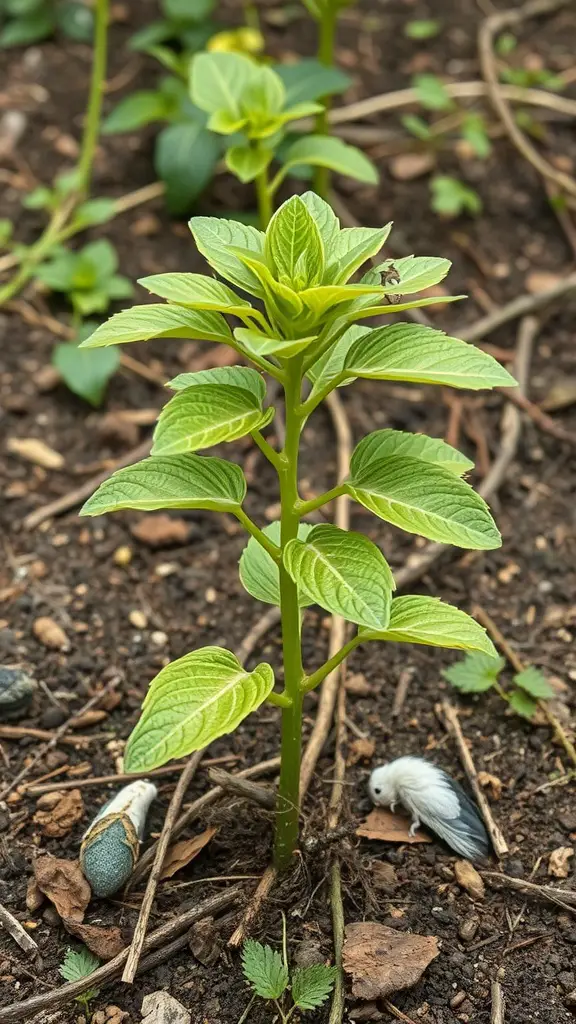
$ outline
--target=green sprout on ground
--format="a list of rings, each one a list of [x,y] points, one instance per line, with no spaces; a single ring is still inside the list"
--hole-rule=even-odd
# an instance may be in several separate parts
[[[460,692],[468,694],[486,692],[493,689],[516,713],[529,721],[533,721],[540,700],[549,700],[555,696],[555,692],[540,669],[532,665],[513,676],[513,689],[505,689],[498,680],[506,664],[505,659],[481,653],[472,653],[442,672],[443,676]]]
[[[344,494],[387,523],[435,541],[484,551],[499,547],[502,540],[485,502],[462,477],[474,464],[442,440],[390,429],[371,432],[354,448],[349,476],[330,490],[306,501],[300,497],[298,467],[302,432],[309,418],[333,390],[359,379],[401,381],[473,389],[515,385],[512,376],[489,354],[431,327],[402,322],[371,328],[364,321],[440,301],[437,297],[410,298],[444,279],[451,264],[441,257],[411,257],[382,263],[353,280],[384,245],[391,227],[342,229],[331,207],[313,192],[287,200],[273,216],[265,233],[234,221],[194,216],[189,223],[197,248],[220,279],[199,274],[171,273],[147,277],[139,283],[163,301],[124,310],[99,327],[82,346],[93,349],[154,338],[189,338],[231,345],[246,364],[181,374],[167,385],[175,393],[160,413],[150,458],[113,474],[86,503],[81,514],[95,516],[125,509],[207,509],[232,514],[250,535],[239,569],[241,581],[252,597],[281,606],[284,688],[276,691],[274,667],[264,662],[248,672],[230,651],[210,645],[187,654],[163,668],[150,685],[141,715],[124,752],[127,772],[146,771],[204,747],[230,731],[267,700],[282,711],[281,763],[274,859],[279,870],[291,865],[299,830],[299,785],[304,694],[316,688],[358,645],[374,641],[408,642],[496,654],[484,629],[464,612],[429,596],[394,596],[394,577],[381,549],[364,535],[327,524],[311,526],[305,518]],[[263,529],[245,512],[246,480],[238,464],[196,452],[250,435],[277,474],[281,513],[279,522]],[[301,638],[302,615],[312,603],[357,625],[357,633],[316,671],[303,668]],[[286,441],[280,451],[264,436],[277,411],[266,399],[266,376],[278,382],[284,395]]]
[[[68,982],[76,982],[88,977],[100,966],[100,959],[85,947],[75,950],[69,947],[59,970],[60,975]],[[80,1003],[88,1014],[90,1002],[98,996],[99,988],[89,988],[84,992],[74,998]]]

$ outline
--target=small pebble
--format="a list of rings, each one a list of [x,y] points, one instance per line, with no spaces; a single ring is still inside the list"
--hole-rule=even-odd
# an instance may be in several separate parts
[[[148,623],[147,617],[142,611],[135,609],[129,612],[129,620],[132,626],[137,629],[141,630],[146,628]]]
[[[475,937],[477,933],[479,925],[479,918],[475,915],[470,915],[461,921],[458,930],[459,937],[466,942],[471,942]]]
[[[12,667],[0,667],[0,721],[6,721],[20,717],[25,713],[31,703],[32,697],[36,690],[36,683],[22,668]]]
[[[123,567],[129,565],[132,559],[133,555],[132,549],[128,545],[123,545],[116,549],[113,556],[113,559],[116,565]]]
[[[162,631],[154,631],[151,635],[151,639],[153,644],[157,646],[165,646],[168,641],[168,637],[166,633]]]

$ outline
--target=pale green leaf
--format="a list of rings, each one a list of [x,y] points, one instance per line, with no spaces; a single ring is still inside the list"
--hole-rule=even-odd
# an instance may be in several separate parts
[[[333,248],[340,233],[340,223],[329,204],[318,196],[315,192],[308,191],[299,196],[313,218],[320,233],[324,246],[325,253],[330,256]]]
[[[246,483],[241,467],[216,457],[204,457],[188,455],[154,456],[117,471],[102,484],[83,506],[79,514],[83,516],[97,516],[124,509],[147,511],[162,509],[203,509],[232,512],[238,509],[244,499],[246,491]]]
[[[381,296],[382,292],[380,287],[357,284],[349,284],[333,285],[329,284],[308,288],[303,291],[299,292],[299,299],[318,317],[322,317],[336,306],[345,303],[352,303],[359,297],[367,297],[374,296],[376,300]]]
[[[327,253],[329,260],[326,272],[322,280],[322,284],[343,284],[369,259],[377,254],[383,246],[391,231],[392,222],[379,229],[360,227],[347,228],[340,231],[335,241],[334,247]],[[379,278],[375,283],[380,284]]]
[[[231,344],[232,334],[224,318],[219,313],[190,311],[182,307],[160,304],[148,304],[127,309],[115,314],[107,321],[99,326],[90,337],[81,343],[81,348],[93,348],[146,340],[153,338],[185,338],[193,340],[203,340]]]
[[[284,565],[295,583],[323,608],[335,615],[341,615],[349,621],[376,629],[385,629],[389,619],[392,590],[395,586],[391,571],[381,551],[363,534],[342,530],[335,526],[327,524],[314,527],[305,540],[291,540],[284,549]]]
[[[297,140],[288,150],[285,155],[284,166],[286,170],[302,164],[326,167],[336,172],[369,184],[377,184],[379,179],[378,171],[375,166],[364,154],[361,150],[349,145],[335,137],[319,135],[308,135]]]
[[[248,122],[246,117],[240,117],[224,109],[220,109],[212,114],[208,120],[207,127],[210,132],[226,135],[233,135],[243,130]]]
[[[269,267],[262,259],[250,252],[233,246],[231,250],[244,266],[250,270],[260,283],[267,307],[272,307],[272,310],[291,322],[303,310],[302,301],[294,289],[287,284],[276,280]]]
[[[475,464],[464,455],[441,439],[429,437],[423,434],[416,434],[387,428],[370,433],[361,440],[354,450],[351,460],[351,476],[359,476],[372,463],[394,455],[410,457],[439,465],[459,476],[473,469]]]
[[[338,972],[337,967],[331,967],[320,963],[297,969],[293,972],[291,987],[292,998],[295,1005],[302,1010],[311,1010],[320,1006],[325,1002],[333,988]]]
[[[243,315],[251,310],[250,303],[239,296],[228,286],[212,278],[203,275],[191,273],[166,273],[142,278],[137,282],[151,293],[178,305],[197,310],[211,310],[233,315]]]
[[[370,332],[370,328],[353,325],[344,332],[341,338],[320,357],[308,370],[307,375],[314,383],[310,398],[314,398],[334,381],[334,385],[348,383],[355,379],[353,375],[344,378],[344,366],[349,349],[357,340]]]
[[[279,952],[252,939],[248,939],[244,942],[242,950],[242,964],[244,976],[249,981],[257,995],[264,999],[278,999],[284,992],[288,984],[288,970]]]
[[[304,350],[317,339],[317,335],[296,339],[287,339],[280,337],[271,337],[254,329],[236,328],[233,333],[235,338],[249,355],[264,356],[273,355],[283,358],[290,358]]]
[[[481,652],[492,657],[497,657],[496,651],[484,628],[465,612],[436,598],[423,596],[402,596],[392,599],[390,619],[386,630],[375,633],[371,630],[361,630],[367,639],[414,643],[430,646]]]
[[[410,309],[425,307],[432,305],[445,304],[460,301],[468,297],[465,295],[434,295],[407,301],[391,302],[377,306],[366,305],[365,301],[356,308],[352,308],[347,314],[347,320],[352,318],[356,320],[371,317],[386,315],[395,315]]]
[[[313,218],[299,196],[293,196],[280,206],[272,218],[266,231],[265,252],[266,258],[276,270],[280,282],[290,285],[298,292],[316,284],[321,280],[324,269],[324,251],[320,233]]]
[[[472,549],[490,550],[501,546],[501,537],[484,500],[465,482],[445,468],[413,458],[393,456],[372,464],[346,484],[346,490],[355,499],[379,517],[410,533],[416,533],[431,540]]]
[[[53,351],[52,362],[59,372],[70,391],[84,399],[95,407],[99,407],[103,401],[109,381],[116,371],[120,362],[119,352],[113,347],[103,351],[82,351],[74,342],[58,344]]]
[[[351,348],[345,361],[345,371],[361,378],[395,380],[418,383],[431,383],[475,390],[500,386],[512,386],[516,383],[506,369],[491,356],[482,350],[435,329],[406,323],[398,323],[386,327],[376,328],[369,334],[362,337]]]
[[[238,145],[228,148],[225,155],[225,160],[228,170],[244,183],[251,182],[268,167],[273,158],[273,151],[262,148],[257,149],[249,146]]]
[[[196,385],[178,393],[165,405],[160,414],[153,438],[152,455],[169,455],[192,452],[226,441],[232,441],[269,423],[274,414],[273,407],[263,413],[260,403],[252,392],[233,386],[209,383]]]
[[[383,288],[386,294],[401,295],[407,295],[417,293],[441,282],[449,272],[451,265],[451,261],[441,258],[426,256],[408,256],[400,259],[388,260],[374,268],[374,273],[378,272],[384,274],[392,269],[396,270],[400,280],[396,283],[383,283]]]
[[[278,566],[268,553],[255,538],[250,537],[240,559],[239,568],[240,579],[245,590],[257,600],[274,605],[280,605],[279,574]],[[280,546],[280,521],[275,521],[264,528],[263,532],[275,545]],[[309,523],[299,523],[298,535],[299,539],[304,540],[313,528]],[[299,602],[302,607],[312,603],[312,599],[302,591],[299,591]]]
[[[188,223],[199,251],[206,259],[212,269],[234,285],[262,299],[264,292],[259,280],[230,248],[235,247],[252,252],[255,257],[263,258],[264,242],[264,234],[252,226],[235,221],[211,217],[192,217]]]
[[[266,384],[261,374],[252,368],[234,365],[228,366],[216,367],[200,371],[181,373],[165,385],[173,391],[181,391],[187,388],[201,384],[217,384],[232,385],[252,392],[259,404],[263,403],[266,393]]]
[[[545,700],[553,698],[555,694],[553,687],[548,683],[542,671],[535,666],[531,665],[519,673],[514,676],[513,680],[516,686],[528,693],[532,697]]]
[[[509,703],[513,710],[522,717],[530,721],[533,719],[538,707],[537,702],[528,695],[528,693],[521,689],[516,689],[509,695]]]
[[[465,693],[486,692],[497,682],[499,674],[505,666],[505,660],[500,657],[485,653],[473,653],[443,671],[443,676],[457,689]]]
[[[232,653],[219,647],[206,647],[183,656],[166,666],[151,682],[142,707],[142,714],[127,743],[124,756],[124,765],[127,772],[148,771],[173,759],[183,757],[210,744],[221,736],[231,732],[269,696],[274,684],[274,674],[270,665],[263,663],[248,673]]]
[[[217,52],[207,52],[198,54],[192,59],[190,73],[191,100],[202,110],[213,113],[222,109],[238,116],[241,116],[240,99],[243,89],[257,75],[258,67],[253,61],[241,54]]]
[[[88,949],[84,945],[80,949],[74,950],[69,947],[62,963],[59,968],[59,973],[67,982],[76,982],[88,977],[100,966],[100,959]],[[98,990],[92,990],[91,998],[98,994]]]

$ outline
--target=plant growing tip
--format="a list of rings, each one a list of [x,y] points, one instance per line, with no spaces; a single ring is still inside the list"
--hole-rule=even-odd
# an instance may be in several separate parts
[[[372,432],[355,447],[348,478],[326,493],[304,502],[299,495],[298,464],[302,431],[313,410],[337,387],[349,385],[357,378],[413,382],[474,389],[514,385],[511,375],[487,353],[434,329],[406,322],[372,328],[363,321],[436,300],[414,296],[445,278],[451,264],[445,259],[412,256],[381,264],[354,282],[363,265],[380,251],[390,227],[342,229],[331,207],[312,191],[287,200],[272,217],[265,233],[233,221],[195,216],[189,223],[197,247],[218,279],[197,274],[163,274],[145,279],[144,286],[166,301],[126,310],[99,327],[83,345],[94,349],[155,337],[204,339],[231,345],[249,366],[230,366],[180,375],[169,384],[175,393],[159,415],[151,457],[113,474],[84,505],[82,515],[99,515],[123,509],[210,509],[234,515],[250,535],[240,561],[240,581],[251,596],[281,608],[284,689],[274,691],[274,671],[267,663],[247,672],[230,651],[214,646],[195,651],[167,665],[151,683],[139,721],[126,746],[126,769],[141,772],[201,748],[235,727],[266,700],[282,708],[281,765],[274,858],[279,869],[289,867],[298,838],[302,704],[304,693],[316,687],[357,645],[371,641],[413,643],[477,652],[492,658],[496,652],[484,629],[466,613],[431,597],[396,596],[393,575],[379,547],[363,535],[326,524],[312,527],[304,517],[344,492],[383,521],[430,539],[476,549],[491,549],[500,545],[500,536],[486,503],[462,477],[473,467],[468,458],[440,439],[389,429]],[[209,446],[251,434],[278,476],[280,520],[261,529],[245,511],[246,481],[240,467],[224,459],[198,454]],[[357,625],[353,639],[312,674],[303,667],[300,635],[303,610],[312,603]],[[266,402],[263,372],[277,378],[284,392],[286,436],[282,451],[275,450],[262,434],[276,413]],[[303,400],[304,381],[313,384],[308,398]],[[230,316],[245,326],[231,330]]]

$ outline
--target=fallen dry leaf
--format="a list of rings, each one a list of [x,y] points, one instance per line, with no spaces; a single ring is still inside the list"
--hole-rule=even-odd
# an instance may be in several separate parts
[[[43,903],[45,898],[43,893],[39,888],[34,877],[31,877],[28,882],[25,901],[27,910],[31,913],[35,913]]]
[[[190,534],[190,526],[186,521],[180,518],[175,518],[165,514],[144,516],[140,521],[131,527],[131,532],[137,540],[149,547],[155,549],[172,545],[186,544]]]
[[[81,923],[80,921],[67,918],[63,918],[63,923],[68,932],[78,938],[97,956],[104,961],[111,960],[126,947],[120,928],[115,926],[105,927]]]
[[[189,933],[189,947],[194,957],[205,966],[209,966],[214,963],[219,959],[221,951],[221,943],[219,935],[214,926],[214,919],[210,917],[193,923]]]
[[[84,814],[84,806],[81,792],[78,788],[58,794],[59,799],[54,805],[47,809],[41,809],[36,812],[33,819],[41,828],[45,835],[56,838],[67,835],[82,818]],[[51,796],[54,794],[45,794]]]
[[[11,454],[15,454],[28,461],[47,469],[57,470],[63,468],[65,460],[62,455],[51,448],[42,441],[34,438],[9,438],[7,444],[7,449]]]
[[[170,878],[194,859],[209,842],[218,830],[216,827],[210,827],[200,834],[188,840],[179,841],[170,846],[167,852],[160,878],[165,879]]]
[[[61,918],[81,922],[91,897],[91,891],[89,885],[81,871],[78,861],[73,861],[57,858],[50,855],[43,855],[34,862],[34,875],[38,887],[54,905]]]
[[[349,753],[346,764],[349,766],[355,765],[359,760],[369,760],[373,757],[375,749],[375,744],[373,740],[364,737],[360,737],[349,743]]]
[[[375,887],[379,889],[388,890],[393,889],[397,884],[397,877],[393,865],[385,861],[374,860],[371,866],[372,880]]]
[[[389,162],[389,169],[393,178],[400,181],[410,181],[420,177],[432,170],[435,164],[435,160],[434,155],[430,152],[423,152],[419,153],[404,153],[394,157]]]
[[[475,867],[468,860],[457,860],[454,864],[454,870],[457,883],[468,892],[472,898],[478,900],[483,898],[485,894],[484,882]]]
[[[433,842],[429,836],[418,830],[414,836],[409,835],[410,821],[405,817],[395,814],[384,808],[375,808],[358,828],[356,834],[363,837],[389,842],[404,843],[420,843]]]
[[[559,878],[567,878],[569,874],[569,861],[574,855],[574,847],[559,847],[550,854],[548,866],[548,873],[553,876]]]
[[[179,1002],[165,991],[156,991],[145,996],[142,1003],[141,1011],[144,1024],[191,1024],[191,1013]]]
[[[67,636],[61,627],[52,619],[48,617],[40,617],[33,622],[33,632],[37,639],[45,646],[51,649],[63,650],[64,651],[68,650],[70,645]]]
[[[540,402],[541,408],[548,412],[561,410],[570,406],[576,403],[576,377],[572,377],[568,376],[555,382],[548,391],[544,399]]]
[[[501,798],[502,788],[502,782],[500,778],[484,771],[480,771],[478,774],[478,781],[483,788],[489,788],[491,797],[495,800],[499,800]]]
[[[439,954],[438,941],[435,936],[422,936],[398,931],[375,922],[356,922],[346,926],[343,953],[343,970],[352,977],[352,992],[355,997],[366,1000],[385,998],[396,991],[408,988],[416,984],[431,961]]]

